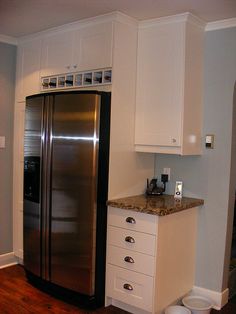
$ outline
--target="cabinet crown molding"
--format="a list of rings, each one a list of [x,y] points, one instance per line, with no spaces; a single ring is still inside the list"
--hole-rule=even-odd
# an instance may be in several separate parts
[[[19,42],[26,42],[26,41],[38,38],[46,37],[54,34],[58,32],[59,33],[81,29],[92,25],[100,24],[106,22],[118,21],[129,25],[133,25],[137,26],[138,25],[138,21],[131,17],[125,14],[118,11],[115,11],[110,13],[80,20],[71,23],[65,24],[55,27],[39,32],[29,35],[20,37],[18,41]]]
[[[202,20],[196,16],[188,12],[187,12],[180,14],[176,15],[168,16],[157,18],[147,20],[139,22],[139,28],[144,28],[159,24],[166,24],[178,22],[188,22],[194,24],[199,27],[204,28],[205,28],[206,23]]]
[[[139,21],[119,11],[115,11],[113,12],[93,17],[80,20],[70,23],[65,24],[55,27],[39,32],[17,38],[12,37],[0,34],[0,42],[3,42],[14,45],[18,45],[19,43],[23,43],[27,41],[48,36],[57,32],[64,32],[70,30],[80,29],[92,25],[99,24],[104,22],[115,21],[134,26],[139,27],[140,29],[149,27],[153,25],[160,24],[165,24],[177,22],[188,22],[196,25],[201,28],[205,28],[205,31],[208,31],[232,27],[236,27],[236,18],[221,20],[207,23],[198,17],[188,12],[180,14],[145,20]]]
[[[236,27],[236,18],[229,18],[231,19],[227,19],[211,22],[207,23],[205,29],[205,31],[209,31],[221,29],[228,28]]]
[[[0,35],[0,42],[1,42],[13,45],[17,45],[17,38],[1,34]]]

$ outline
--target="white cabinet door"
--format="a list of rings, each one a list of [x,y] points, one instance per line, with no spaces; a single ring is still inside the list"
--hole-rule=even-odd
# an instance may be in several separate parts
[[[97,24],[86,27],[79,30],[79,35],[75,36],[76,43],[80,42],[79,47],[75,48],[74,63],[79,65],[79,70],[81,71],[95,69],[110,67],[112,66],[112,22],[107,22],[105,23]]]
[[[108,264],[106,272],[107,272],[106,290],[109,297],[122,302],[129,305],[136,307],[136,309],[131,313],[137,313],[137,308],[146,310],[144,313],[155,313],[152,311],[153,305],[153,277],[136,272],[128,270]]]
[[[202,26],[197,24],[189,14],[185,14],[175,18],[167,18],[159,19],[155,22],[149,22],[141,24],[138,40],[138,60],[137,73],[136,104],[135,147],[136,151],[188,155],[195,155],[201,153],[201,138],[202,86],[202,40],[204,31]]]
[[[21,101],[25,101],[25,97],[30,95],[39,93],[40,89],[40,81],[39,72],[40,68],[41,46],[41,39],[36,39],[21,43],[18,45],[17,56],[17,61],[16,84],[16,101],[20,102]]]
[[[183,30],[182,24],[177,25],[170,24],[165,25],[141,29],[139,34],[138,57],[137,99],[136,124],[136,135],[135,144],[146,145],[180,146],[181,137],[181,127],[182,109],[181,102],[183,74],[182,76],[183,62]]]
[[[72,66],[73,44],[74,35],[73,31],[67,31],[65,32],[59,32],[48,36],[43,39],[42,44],[42,53],[41,72],[41,76],[45,76],[57,74],[64,73],[72,71],[71,64]]]

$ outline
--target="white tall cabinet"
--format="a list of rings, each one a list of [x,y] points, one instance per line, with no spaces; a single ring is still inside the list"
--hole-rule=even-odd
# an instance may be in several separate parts
[[[23,259],[23,180],[24,158],[23,140],[24,128],[25,106],[25,102],[15,102],[14,119],[14,140],[13,171],[13,249],[15,256],[19,258],[21,263]]]
[[[203,45],[204,25],[196,18],[190,14],[186,13],[180,15],[141,22],[139,26],[138,51],[137,86],[136,115],[135,146],[136,151],[158,153],[162,153],[186,155],[195,155],[201,153],[202,104],[202,81]]]
[[[14,231],[14,254],[22,260],[23,254],[23,240],[22,235],[23,225],[22,221],[23,205],[23,150],[25,97],[32,94],[40,93],[41,76],[52,75],[77,71],[85,71],[108,67],[112,67],[112,86],[99,86],[100,90],[112,91],[111,110],[110,148],[109,169],[109,198],[125,196],[143,193],[145,186],[146,178],[153,176],[153,155],[137,154],[134,149],[135,101],[135,93],[137,50],[137,36],[138,26],[136,21],[129,17],[120,13],[112,13],[105,15],[74,23],[27,37],[19,40],[17,67],[17,77],[16,82],[17,88],[15,105],[14,146],[14,176],[13,180],[14,192],[14,207],[13,211]]]
[[[13,158],[13,196],[14,194],[13,203],[13,249],[14,253],[22,263],[23,255],[23,171],[24,163],[23,165],[24,157],[23,141],[24,127],[25,105],[25,97],[30,95],[39,93],[40,89],[40,73],[41,51],[41,38],[24,38],[18,43],[17,50],[16,84],[14,115],[14,135]]]

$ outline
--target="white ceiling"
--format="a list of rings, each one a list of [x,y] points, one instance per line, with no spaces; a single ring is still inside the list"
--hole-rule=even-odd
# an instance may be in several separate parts
[[[190,12],[207,22],[209,22],[236,17],[236,0],[0,0],[0,34],[15,37],[19,37],[78,20],[115,11],[119,11],[139,20],[147,19],[177,14],[185,12]]]

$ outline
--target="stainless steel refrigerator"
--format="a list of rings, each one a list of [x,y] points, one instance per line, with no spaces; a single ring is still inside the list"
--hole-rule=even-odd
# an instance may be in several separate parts
[[[104,301],[105,279],[106,216],[107,212],[106,205],[108,185],[109,145],[110,117],[110,93],[94,91],[74,91],[43,94],[26,97],[24,152],[24,266],[29,279],[61,296],[68,296],[88,305],[101,306]]]

